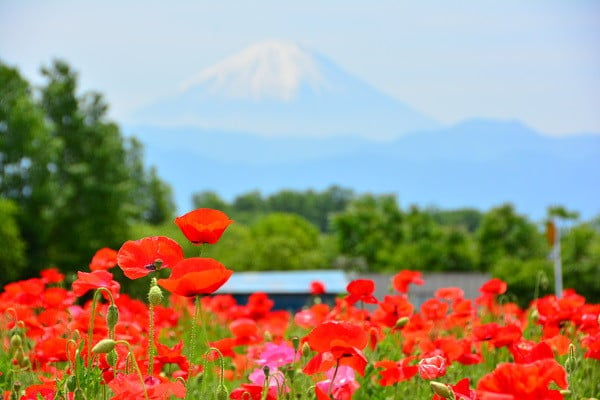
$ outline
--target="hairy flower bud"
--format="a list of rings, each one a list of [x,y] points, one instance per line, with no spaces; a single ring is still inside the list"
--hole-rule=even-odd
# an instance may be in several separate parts
[[[300,338],[297,336],[293,336],[291,339],[292,344],[294,349],[294,351],[298,351],[300,342]]]
[[[311,350],[309,344],[305,342],[302,346],[302,355],[305,357],[307,357],[310,353]]]
[[[114,340],[110,339],[104,339],[100,341],[92,348],[92,352],[97,354],[104,353],[108,353],[112,351],[115,347],[116,343]]]
[[[152,306],[156,306],[162,303],[163,299],[163,295],[162,291],[159,286],[153,285],[150,289],[148,293],[148,298],[149,302]]]
[[[11,349],[16,349],[21,347],[22,345],[22,340],[21,336],[17,333],[16,333],[12,335],[10,341],[10,345]]]
[[[119,312],[118,307],[113,304],[109,305],[107,310],[106,319],[108,329],[112,331],[115,327],[118,321],[119,317]]]
[[[436,394],[446,399],[454,399],[455,397],[452,390],[445,384],[440,382],[432,381],[431,380],[430,385],[431,387]]]
[[[401,328],[405,326],[409,321],[409,318],[405,316],[406,317],[402,317],[397,320],[394,327],[397,328]]]
[[[118,356],[116,351],[113,349],[108,353],[106,357],[109,364],[110,365],[115,365],[117,361]]]
[[[215,396],[216,400],[226,400],[229,398],[229,394],[227,389],[225,385],[223,384],[221,384],[217,387]]]

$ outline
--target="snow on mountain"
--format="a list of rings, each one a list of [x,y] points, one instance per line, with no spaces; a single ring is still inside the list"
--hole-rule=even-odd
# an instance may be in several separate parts
[[[305,137],[358,136],[374,139],[393,139],[406,133],[437,128],[438,124],[428,117],[345,72],[325,57],[292,43],[277,41],[267,41],[253,45],[200,72],[185,82],[178,94],[151,104],[135,113],[126,121],[131,125],[147,125],[176,127],[189,126],[212,130],[249,132],[270,137]]]
[[[295,97],[302,84],[306,84],[316,91],[326,87],[327,83],[322,75],[318,64],[308,51],[296,44],[279,41],[268,41],[252,45],[238,53],[214,65],[203,70],[182,85],[183,92],[199,85],[205,85],[211,95],[234,99],[249,99],[253,100],[270,99],[289,101]]]

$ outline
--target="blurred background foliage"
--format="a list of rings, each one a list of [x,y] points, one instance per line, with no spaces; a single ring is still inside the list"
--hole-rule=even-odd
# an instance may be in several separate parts
[[[242,193],[229,202],[213,191],[199,191],[192,198],[194,208],[205,207],[220,209],[235,220],[216,245],[195,247],[187,241],[173,222],[176,212],[171,189],[154,167],[145,165],[143,145],[135,138],[125,138],[117,125],[106,118],[107,106],[99,93],[78,94],[76,73],[65,62],[57,61],[42,70],[44,85],[33,89],[17,70],[0,62],[0,269],[0,284],[39,275],[41,269],[57,266],[73,279],[77,270],[87,271],[93,253],[104,246],[118,249],[124,241],[154,235],[168,236],[181,243],[186,255],[214,257],[235,271],[337,268],[353,271],[392,273],[401,269],[487,272],[508,282],[510,292],[524,304],[532,298],[553,292],[551,249],[545,234],[546,221],[533,222],[518,213],[511,204],[502,204],[484,212],[471,208],[444,210],[411,205],[403,210],[394,194],[358,194],[347,188],[332,186],[322,191],[284,190],[265,196],[258,191]],[[548,208],[548,219],[556,220],[560,231],[565,288],[572,287],[592,301],[600,301],[600,217],[590,221],[579,221],[576,212],[556,206]],[[141,295],[149,283],[121,280],[126,291]]]

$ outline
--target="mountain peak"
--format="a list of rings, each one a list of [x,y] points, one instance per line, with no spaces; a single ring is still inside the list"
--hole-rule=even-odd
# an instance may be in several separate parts
[[[182,89],[186,91],[197,86],[203,86],[210,94],[229,99],[248,99],[252,100],[273,99],[287,101],[292,100],[302,85],[308,85],[313,90],[317,91],[326,84],[315,57],[307,50],[296,43],[279,40],[267,40],[249,46],[237,53],[217,63],[202,70],[183,85]]]

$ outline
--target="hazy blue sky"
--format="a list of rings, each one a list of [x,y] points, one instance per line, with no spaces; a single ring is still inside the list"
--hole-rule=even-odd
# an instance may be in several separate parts
[[[292,1],[157,1],[111,0],[91,1],[53,0],[0,0],[0,59],[19,68],[28,79],[39,83],[39,67],[55,57],[63,58],[79,71],[83,89],[96,89],[104,94],[117,120],[139,106],[171,92],[196,72],[258,41],[269,39],[293,40],[328,57],[348,72],[444,123],[452,123],[475,116],[519,119],[543,132],[560,135],[577,132],[600,132],[600,1],[563,0],[389,1],[312,0]]]

